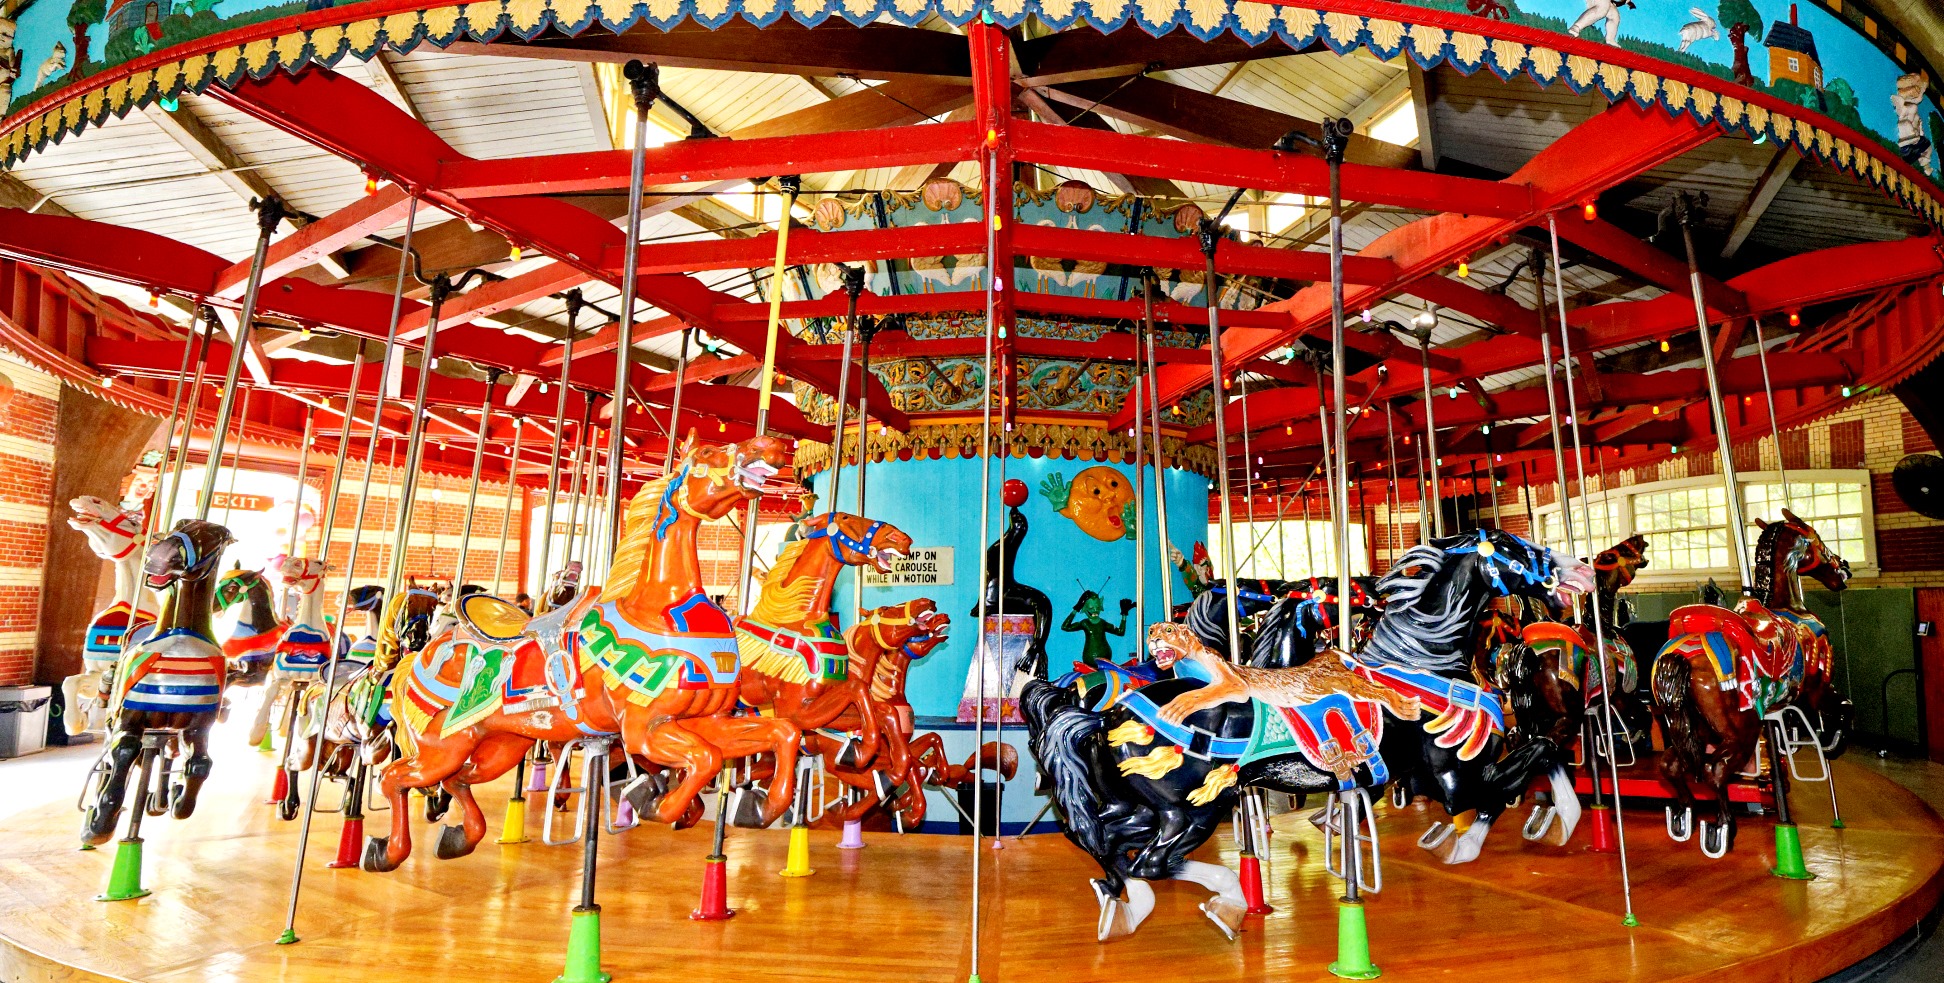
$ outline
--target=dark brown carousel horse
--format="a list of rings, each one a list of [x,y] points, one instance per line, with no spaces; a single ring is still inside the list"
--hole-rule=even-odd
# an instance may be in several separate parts
[[[379,767],[389,760],[393,748],[388,696],[392,673],[375,666],[396,666],[400,660],[421,651],[429,641],[429,628],[439,606],[439,593],[413,585],[398,595],[377,617],[377,632],[354,645],[337,675],[342,682],[334,688],[320,724],[302,734],[289,756],[294,768],[305,770],[321,763],[325,777],[335,781],[347,779],[360,759],[369,767]],[[355,591],[352,610],[375,608],[383,589],[363,586]]]
[[[401,667],[392,688],[395,729],[403,755],[386,767],[380,785],[394,808],[390,836],[368,839],[362,866],[371,871],[392,870],[411,853],[409,817],[403,807],[408,790],[442,786],[462,808],[461,825],[445,827],[437,848],[443,860],[469,854],[486,833],[485,819],[469,788],[505,774],[538,742],[568,742],[592,736],[614,737],[633,758],[677,773],[678,783],[643,811],[659,822],[689,825],[701,818],[700,793],[730,759],[772,752],[782,779],[772,783],[762,811],[765,824],[778,818],[791,804],[801,730],[786,720],[736,713],[741,666],[729,617],[704,593],[696,544],[700,525],[760,496],[768,480],[789,458],[781,440],[762,436],[731,445],[700,446],[692,433],[672,474],[646,484],[627,509],[623,538],[604,590],[588,589],[570,605],[530,620],[511,603],[482,593],[458,599],[458,624]]]
[[[96,846],[112,838],[123,804],[130,768],[141,754],[144,732],[159,730],[176,731],[175,756],[184,756],[179,779],[163,796],[158,779],[157,802],[148,801],[149,789],[137,789],[138,805],[156,814],[164,807],[177,819],[187,818],[195,808],[200,787],[212,771],[207,739],[222,701],[228,671],[223,652],[211,635],[213,580],[224,549],[233,541],[227,528],[207,521],[184,519],[148,548],[143,566],[144,583],[154,592],[170,591],[156,633],[126,655],[114,683],[103,777],[85,819],[82,840]]]
[[[1748,769],[1767,715],[1784,707],[1816,701],[1841,701],[1830,679],[1830,645],[1823,624],[1802,605],[1801,577],[1811,577],[1833,592],[1847,588],[1849,563],[1828,548],[1813,528],[1785,508],[1783,521],[1763,523],[1756,549],[1753,590],[1731,609],[1710,605],[1687,605],[1673,611],[1669,639],[1659,650],[1652,672],[1652,698],[1666,747],[1660,758],[1660,773],[1676,793],[1677,805],[1668,807],[1669,834],[1682,841],[1692,833],[1694,800],[1689,781],[1699,779],[1713,790],[1717,813],[1715,822],[1700,821],[1701,847],[1708,856],[1723,856],[1732,845],[1736,826],[1727,795],[1731,777]],[[1778,796],[1786,795],[1786,776],[1772,773]]]

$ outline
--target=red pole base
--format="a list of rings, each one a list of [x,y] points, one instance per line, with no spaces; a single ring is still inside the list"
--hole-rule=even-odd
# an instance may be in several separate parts
[[[690,915],[691,919],[706,921],[726,920],[736,913],[726,906],[726,858],[721,856],[711,856],[706,858],[700,905]]]
[[[364,821],[362,817],[346,819],[343,825],[335,859],[326,864],[327,868],[336,869],[355,868],[359,865],[364,836]]]
[[[1247,905],[1247,913],[1255,915],[1265,915],[1273,912],[1274,908],[1265,902],[1262,882],[1260,862],[1254,854],[1243,854],[1240,858],[1240,878],[1242,894]]]
[[[1604,805],[1594,805],[1588,811],[1588,819],[1592,843],[1589,849],[1594,852],[1609,853],[1617,853],[1619,848],[1612,808]]]
[[[287,770],[280,766],[276,770],[272,795],[262,803],[274,805],[280,804],[288,794],[288,775]]]

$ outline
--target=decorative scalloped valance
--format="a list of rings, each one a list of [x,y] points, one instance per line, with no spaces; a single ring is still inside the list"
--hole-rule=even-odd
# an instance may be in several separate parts
[[[1124,432],[1112,432],[1097,426],[1021,422],[1008,434],[1008,452],[1013,458],[1056,457],[1061,459],[1129,463],[1133,460],[1132,438]],[[869,431],[866,447],[871,461],[976,457],[982,433],[982,421],[954,420],[915,425],[909,433]],[[1162,452],[1170,467],[1213,477],[1216,464],[1215,449],[1206,445],[1186,446],[1180,437],[1163,433]],[[828,470],[832,453],[828,442],[798,440],[794,467],[799,478]],[[856,429],[846,429],[845,465],[857,462]]]
[[[59,138],[156,100],[268,73],[415,47],[601,29],[619,32],[643,24],[666,30],[688,20],[713,29],[736,17],[763,27],[786,16],[810,26],[837,17],[859,25],[886,19],[911,26],[935,15],[957,25],[982,18],[1010,27],[1031,16],[1058,30],[1082,21],[1110,33],[1131,23],[1156,36],[1181,28],[1204,40],[1228,33],[1254,44],[1277,39],[1299,50],[1320,43],[1341,54],[1361,48],[1388,60],[1405,54],[1424,67],[1447,63],[1468,74],[1481,69],[1639,102],[1788,145],[1883,189],[1932,221],[1943,221],[1931,144],[1944,141],[1944,118],[1903,46],[1887,54],[1856,27],[1817,6],[1802,4],[1803,25],[1777,39],[1775,23],[1796,18],[1797,2],[1747,0],[1770,26],[1766,58],[1753,58],[1747,33],[1730,45],[1732,27],[1672,10],[1590,0],[1423,0],[1408,4],[1363,0],[1313,0],[1309,4],[1275,5],[1248,0],[1127,0],[1119,5],[1051,0],[666,0],[618,6],[610,0],[499,0],[428,6],[421,0],[373,0],[313,10],[317,2],[226,1],[223,17],[206,1],[104,4],[103,0],[42,0],[22,11],[8,62],[21,66],[9,89],[12,114],[0,123],[0,159],[9,164]],[[1802,33],[1824,35],[1824,44],[1797,51]],[[90,48],[87,59],[73,56],[77,38]],[[153,23],[128,11],[158,9]]]

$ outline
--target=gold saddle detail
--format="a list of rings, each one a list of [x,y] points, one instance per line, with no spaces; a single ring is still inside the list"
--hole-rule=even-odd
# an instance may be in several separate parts
[[[511,641],[521,638],[530,616],[512,602],[485,593],[474,593],[459,600],[456,612],[460,620],[479,636],[498,641]]]

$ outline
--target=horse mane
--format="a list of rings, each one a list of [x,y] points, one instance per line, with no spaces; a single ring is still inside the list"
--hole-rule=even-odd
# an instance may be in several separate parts
[[[1809,538],[1786,522],[1774,521],[1765,525],[1755,547],[1753,594],[1764,606],[1774,606],[1778,585],[1775,579],[1777,564],[1777,552],[1780,547],[1781,535],[1785,530],[1793,536],[1786,558],[1791,572],[1799,566],[1801,555],[1807,548]]]
[[[649,552],[649,544],[654,538],[656,524],[648,514],[651,507],[658,507],[672,477],[665,475],[646,483],[630,501],[623,518],[624,533],[611,565],[602,593],[608,599],[613,600],[629,596],[637,586]]]
[[[1450,671],[1464,668],[1468,661],[1468,642],[1478,627],[1469,602],[1469,585],[1460,585],[1440,598],[1431,595],[1432,584],[1449,585],[1445,573],[1449,555],[1436,544],[1422,544],[1410,548],[1376,586],[1385,603],[1384,615],[1379,621],[1365,650],[1382,661],[1428,671]]]
[[[795,562],[809,544],[810,540],[797,540],[785,545],[763,580],[757,602],[748,617],[765,623],[779,625],[795,621],[805,614],[818,589],[818,580],[806,577],[789,583],[790,574]]]

